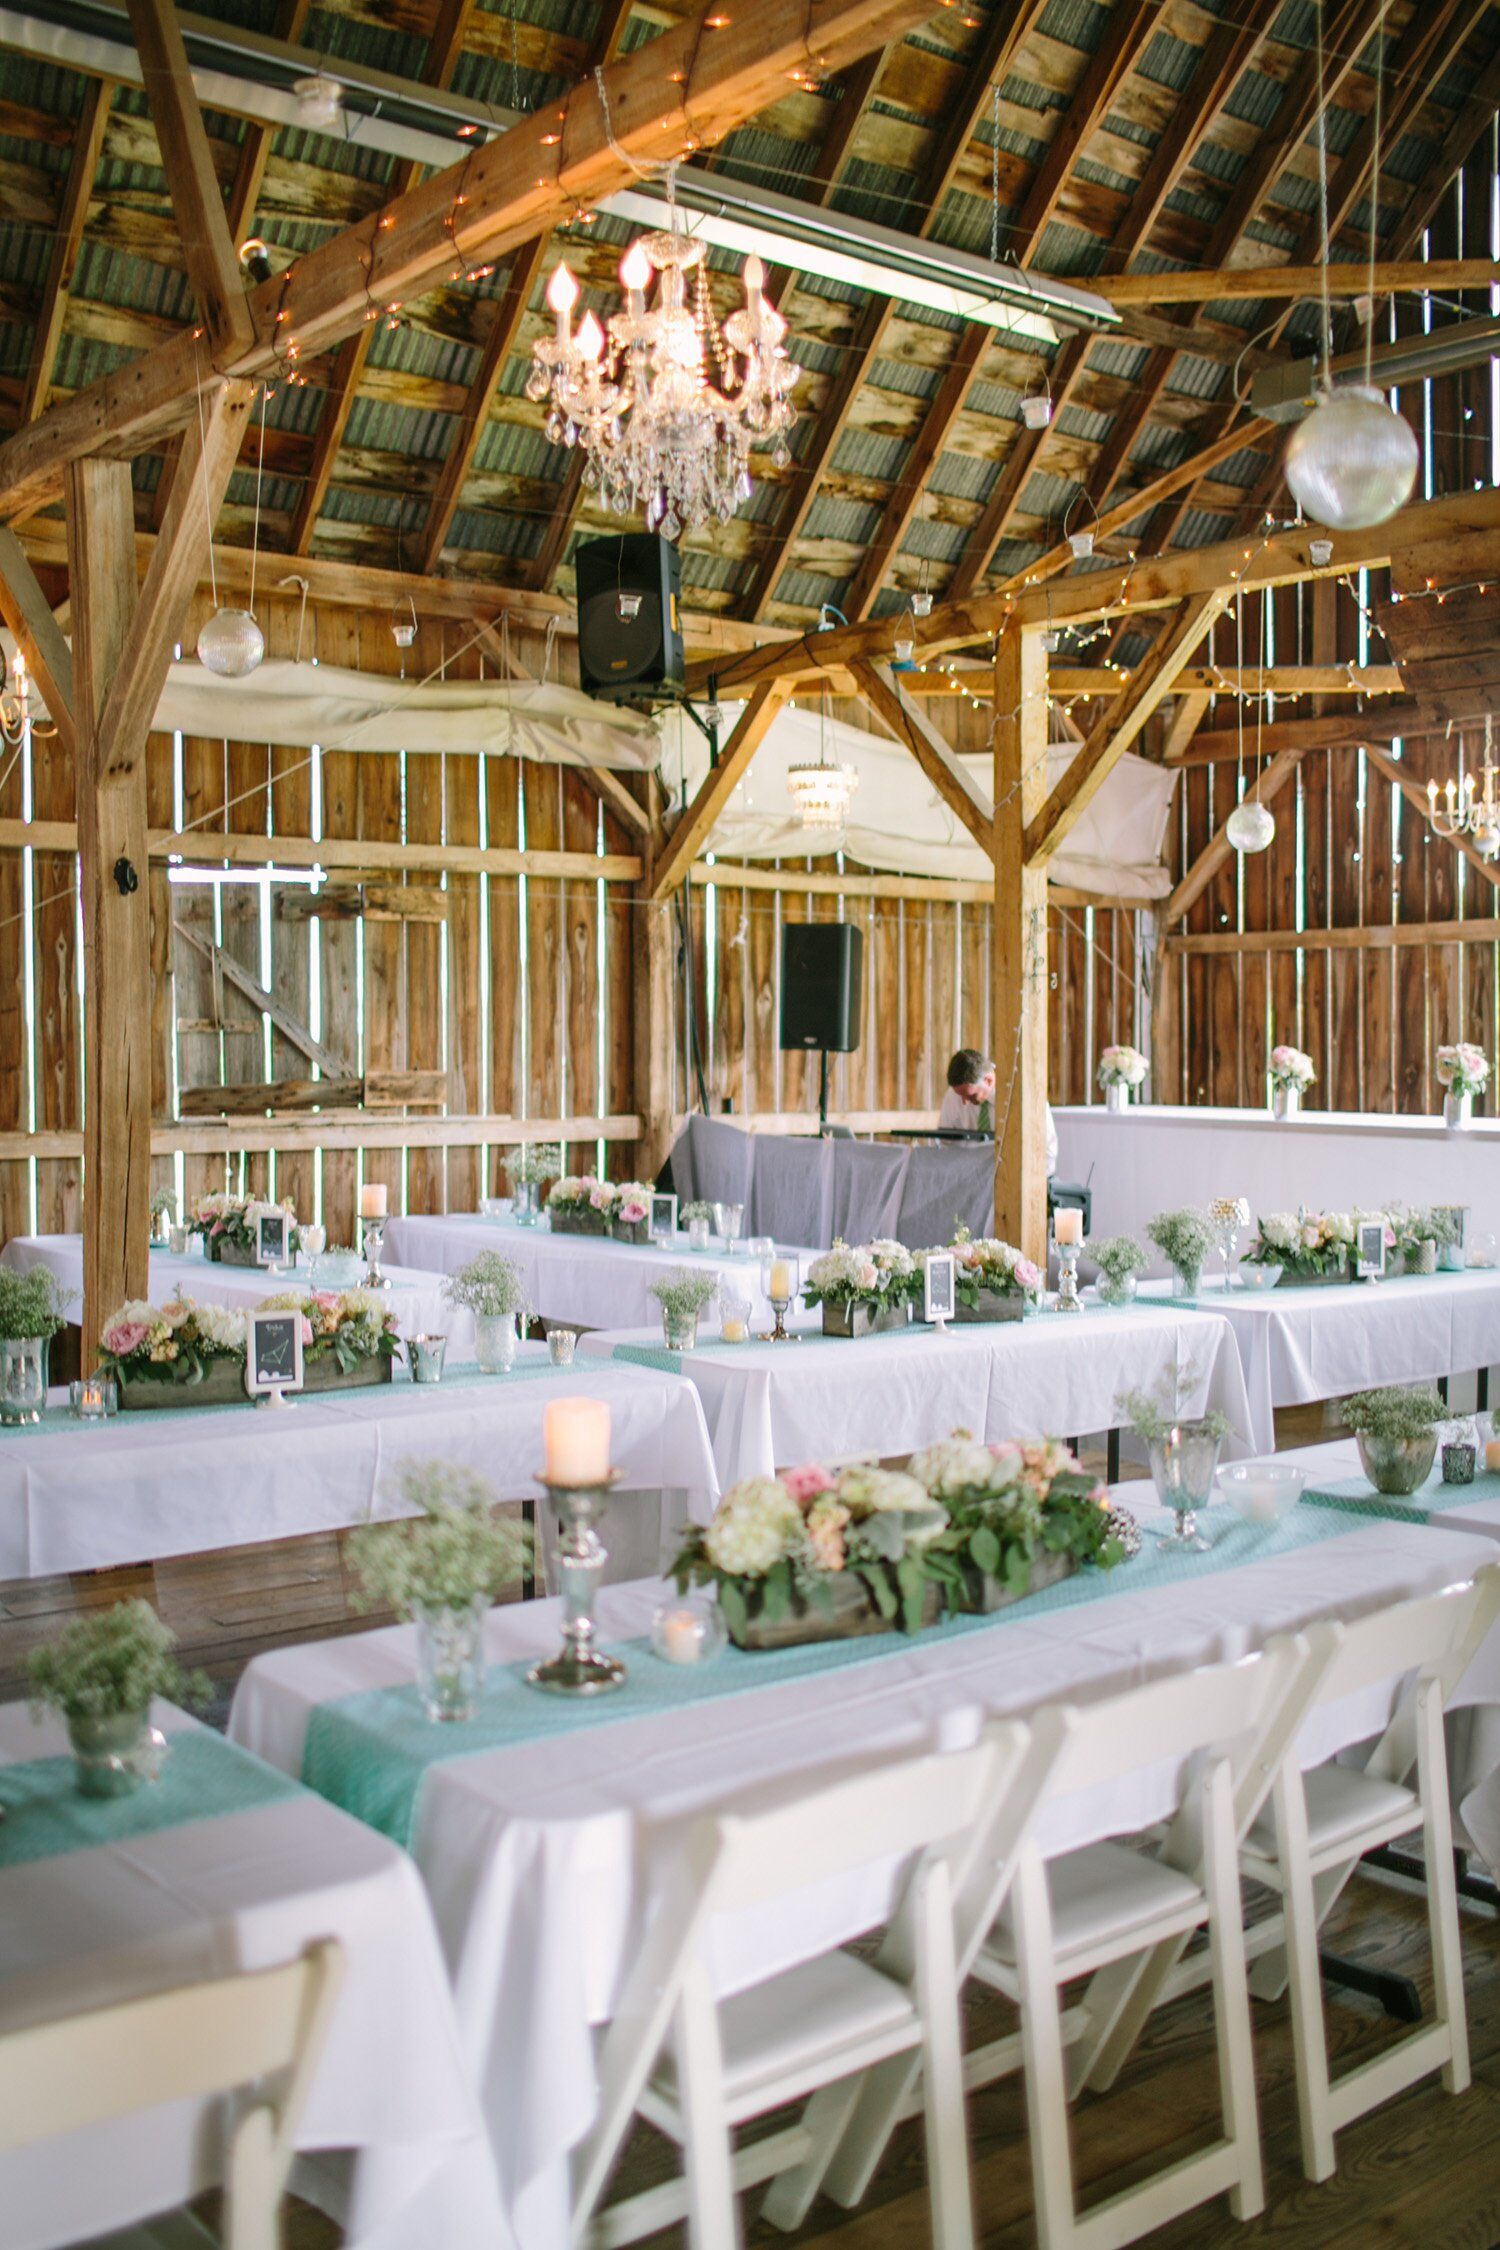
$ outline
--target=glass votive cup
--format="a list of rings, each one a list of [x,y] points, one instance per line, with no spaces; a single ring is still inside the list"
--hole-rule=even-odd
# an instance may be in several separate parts
[[[1442,1482],[1446,1485],[1463,1486],[1474,1482],[1476,1466],[1476,1449],[1473,1443],[1463,1440],[1444,1442],[1441,1451],[1441,1466]]]
[[[739,1296],[724,1296],[721,1301],[719,1336],[721,1342],[733,1345],[744,1344],[750,1340],[752,1307],[750,1299]]]
[[[683,1666],[712,1662],[722,1653],[728,1634],[719,1604],[704,1597],[689,1596],[666,1601],[657,1608],[651,1625],[651,1642],[655,1654],[667,1663]]]
[[[479,1210],[482,1218],[494,1220],[503,1219],[510,1207],[510,1199],[494,1196],[482,1196],[479,1200]]]
[[[104,1421],[116,1412],[118,1401],[117,1386],[113,1378],[97,1375],[72,1381],[69,1386],[69,1404],[71,1416],[82,1421]]]
[[[572,1328],[554,1327],[547,1332],[547,1345],[550,1364],[559,1367],[572,1366],[576,1349],[577,1333]]]
[[[168,1245],[172,1255],[183,1256],[188,1253],[192,1240],[191,1230],[186,1226],[173,1223],[168,1226]]]
[[[322,1225],[310,1224],[299,1227],[299,1262],[304,1258],[309,1262],[322,1256],[327,1246],[326,1228]]]
[[[425,1333],[412,1336],[409,1348],[414,1382],[424,1384],[436,1384],[442,1381],[448,1339],[444,1333]]]
[[[765,1259],[774,1253],[774,1239],[768,1236],[755,1236],[746,1239],[744,1246],[746,1255],[757,1262]]]

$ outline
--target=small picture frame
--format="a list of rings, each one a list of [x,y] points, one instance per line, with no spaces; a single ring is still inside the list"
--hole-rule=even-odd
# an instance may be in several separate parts
[[[923,1318],[926,1323],[943,1326],[956,1315],[956,1259],[951,1253],[933,1253],[924,1260]]]
[[[1358,1280],[1379,1280],[1385,1277],[1387,1252],[1385,1223],[1383,1217],[1371,1220],[1360,1220],[1357,1230],[1355,1272]]]
[[[291,1259],[290,1235],[291,1231],[291,1216],[285,1210],[259,1208],[254,1216],[256,1263],[263,1268],[287,1266]]]
[[[251,1310],[246,1317],[245,1389],[250,1398],[274,1405],[285,1404],[283,1393],[302,1389],[304,1378],[302,1327],[303,1316],[299,1309]]]
[[[675,1193],[652,1193],[649,1227],[652,1242],[672,1243],[677,1232],[679,1199]]]

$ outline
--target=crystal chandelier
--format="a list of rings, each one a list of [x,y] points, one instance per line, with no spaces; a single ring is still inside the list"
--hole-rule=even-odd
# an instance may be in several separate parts
[[[1485,714],[1485,755],[1478,779],[1471,770],[1456,781],[1450,776],[1440,792],[1438,782],[1429,780],[1427,787],[1429,825],[1438,836],[1448,839],[1468,838],[1485,860],[1500,856],[1500,794],[1497,790],[1497,769],[1493,759],[1493,722],[1490,714]]]
[[[830,763],[827,754],[828,709],[826,693],[820,714],[819,759],[788,765],[785,779],[803,828],[837,832],[845,828],[852,799],[860,781],[857,769],[850,763]]]
[[[631,245],[619,268],[627,303],[603,328],[590,310],[572,327],[579,286],[565,263],[555,268],[546,293],[556,321],[555,334],[538,340],[525,391],[535,402],[549,401],[546,431],[551,442],[585,448],[584,481],[619,515],[643,509],[648,527],[675,539],[684,528],[729,519],[750,493],[749,457],[752,444],[774,441],[773,459],[782,467],[790,460],[785,437],[796,419],[790,396],[802,371],[781,348],[786,324],[763,294],[764,268],[753,254],[745,265],[746,302],[720,327],[713,311],[702,244],[676,229],[649,233]],[[660,278],[655,303],[647,304],[653,273]]]
[[[0,731],[7,745],[16,746],[22,739],[30,717],[29,683],[25,659],[21,649],[17,648],[12,658],[9,673],[0,672]]]

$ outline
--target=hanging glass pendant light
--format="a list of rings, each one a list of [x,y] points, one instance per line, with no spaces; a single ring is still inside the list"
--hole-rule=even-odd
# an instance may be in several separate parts
[[[1367,529],[1388,520],[1411,497],[1419,461],[1417,441],[1408,423],[1392,409],[1378,390],[1359,384],[1330,390],[1289,438],[1284,464],[1288,486],[1308,517],[1335,530]]]
[[[264,654],[264,637],[253,615],[248,610],[219,608],[206,622],[199,633],[196,646],[198,658],[206,668],[221,677],[234,678],[246,676],[260,664]]]
[[[1257,799],[1247,799],[1236,806],[1226,822],[1225,835],[1232,848],[1243,856],[1266,850],[1276,834],[1276,823],[1270,810]]]
[[[829,721],[828,697],[825,690],[820,709],[819,759],[788,765],[785,779],[803,828],[825,831],[841,831],[846,825],[852,798],[860,779],[853,764],[829,762],[827,737]]]

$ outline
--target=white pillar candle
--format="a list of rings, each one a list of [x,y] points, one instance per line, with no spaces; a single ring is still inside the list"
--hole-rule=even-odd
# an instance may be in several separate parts
[[[1064,1207],[1057,1210],[1054,1215],[1054,1239],[1059,1246],[1075,1245],[1081,1246],[1083,1239],[1083,1215],[1080,1209]]]
[[[388,1214],[388,1186],[383,1183],[370,1183],[363,1186],[360,1193],[360,1216],[364,1219],[384,1219]]]
[[[792,1271],[790,1261],[778,1258],[770,1264],[768,1276],[767,1295],[774,1301],[789,1299],[792,1293]]]
[[[545,1479],[551,1484],[584,1486],[606,1482],[610,1467],[610,1412],[605,1403],[582,1397],[569,1397],[548,1402],[544,1412]]]
[[[660,1632],[661,1652],[669,1662],[681,1665],[696,1663],[700,1657],[703,1639],[703,1629],[697,1614],[689,1608],[668,1613],[661,1623]]]

